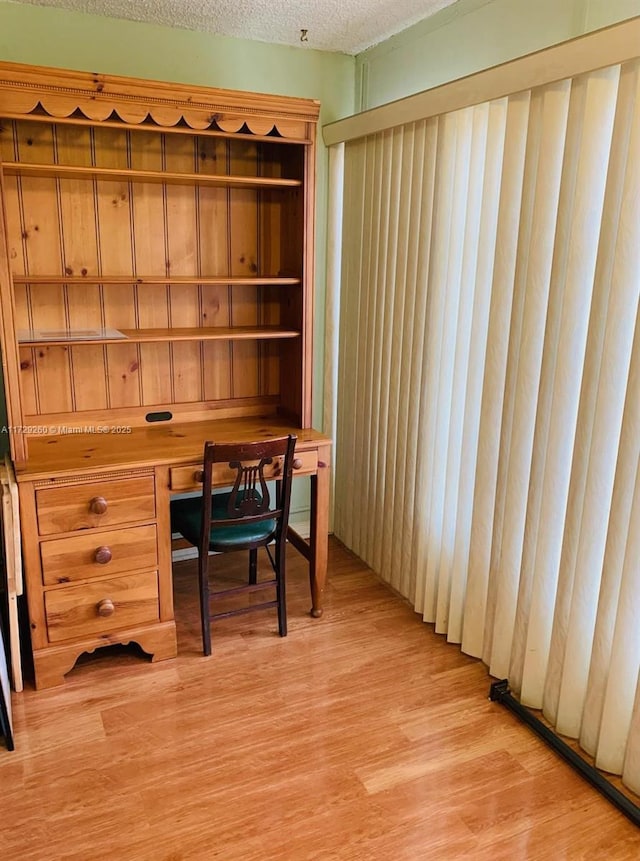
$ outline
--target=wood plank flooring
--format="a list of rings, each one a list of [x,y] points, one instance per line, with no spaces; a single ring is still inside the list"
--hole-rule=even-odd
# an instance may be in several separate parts
[[[325,617],[310,620],[307,581],[302,560],[292,548],[289,554],[289,637],[278,638],[275,612],[268,611],[219,621],[213,628],[214,655],[201,657],[193,561],[175,565],[176,613],[179,629],[179,658],[152,665],[130,649],[104,650],[81,660],[63,687],[37,693],[29,689],[14,699],[16,752],[0,751],[1,861],[341,861],[411,861],[433,859],[571,861],[590,859],[621,861],[640,858],[640,832],[507,711],[487,698],[490,680],[484,667],[438,636],[340,544],[332,540]],[[227,583],[245,575],[244,559],[230,556],[215,560]]]

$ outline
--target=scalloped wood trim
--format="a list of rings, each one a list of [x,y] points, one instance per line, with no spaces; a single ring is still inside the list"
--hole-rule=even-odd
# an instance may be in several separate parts
[[[54,121],[79,113],[89,121],[100,122],[117,117],[121,122],[133,126],[151,122],[161,127],[170,128],[182,123],[195,130],[214,130],[234,134],[240,132],[262,136],[275,135],[304,143],[309,137],[308,123],[316,123],[319,112],[319,102],[311,100],[161,83],[136,79],[60,70],[9,63],[0,63],[0,114],[26,116],[35,112],[43,112]]]

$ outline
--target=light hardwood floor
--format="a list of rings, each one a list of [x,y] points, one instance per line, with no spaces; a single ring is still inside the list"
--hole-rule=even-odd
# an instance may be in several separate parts
[[[201,657],[193,562],[175,565],[179,658],[153,666],[122,647],[83,659],[61,688],[15,697],[16,752],[0,751],[0,860],[5,861],[297,861],[416,861],[420,859],[622,860],[640,858],[640,832],[513,717],[487,697],[490,680],[484,667],[439,637],[335,540],[331,545],[330,574],[324,619],[310,620],[308,590],[301,558],[290,550],[289,637],[278,638],[274,611],[219,621],[213,628],[214,655]],[[245,575],[244,562],[227,556],[221,563],[228,581]]]

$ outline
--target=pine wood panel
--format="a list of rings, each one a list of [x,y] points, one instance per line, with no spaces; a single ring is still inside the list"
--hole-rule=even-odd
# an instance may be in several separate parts
[[[27,273],[46,275],[62,269],[62,256],[58,203],[58,188],[56,179],[23,177],[19,187],[22,233]],[[32,352],[37,408],[38,413],[45,413],[55,408],[73,409],[73,397],[68,348],[49,346]],[[62,285],[50,285],[42,284],[35,301],[31,301],[28,313],[31,324],[39,328],[67,328],[66,296]],[[21,162],[53,162],[55,157],[53,128],[27,122],[16,124],[16,151]]]
[[[100,260],[101,275],[132,276],[134,269],[131,217],[131,198],[129,184],[123,181],[96,182],[97,212],[97,226]],[[106,346],[106,374],[109,406],[113,409],[141,404],[140,357],[138,345],[119,344]],[[104,326],[111,328],[135,328],[137,324],[137,294],[132,282],[120,284],[102,283],[102,291],[104,310]],[[97,128],[92,130],[96,166],[121,170],[129,165],[128,133],[123,130]]]
[[[230,275],[262,275],[258,234],[259,195],[255,190],[231,188],[229,192],[229,229]],[[232,396],[237,397],[248,397],[260,394],[260,346],[256,343],[232,344]],[[258,325],[260,318],[260,297],[254,288],[234,284],[231,288],[231,317],[233,326],[247,326]],[[258,173],[258,147],[254,142],[234,141],[230,145],[229,165],[231,173]]]
[[[24,415],[24,424],[29,428],[27,432],[29,441],[40,435],[49,436],[59,434],[74,436],[105,434],[125,435],[135,428],[149,426],[149,407],[140,406],[89,412],[80,416],[76,413],[56,413],[41,417],[28,414]],[[219,400],[214,403],[176,404],[156,404],[151,411],[155,413],[168,413],[172,416],[170,423],[178,426],[187,422],[209,422],[213,414],[216,421],[237,418],[247,419],[259,417],[270,420],[277,414],[279,401],[277,396],[255,398]],[[50,438],[49,443],[54,444]]]
[[[60,179],[59,184],[59,204],[63,265],[64,274],[94,275],[98,272],[95,184],[81,179]],[[101,409],[107,407],[107,399],[105,351],[102,347],[85,346],[70,348],[70,367],[75,410]],[[68,323],[70,330],[103,326],[102,298],[97,285],[82,285],[67,285],[65,299],[68,310]],[[91,130],[87,128],[56,126],[56,156],[59,161],[87,166],[91,164],[92,154]]]
[[[304,309],[311,296],[310,286],[313,278],[313,258],[311,245],[305,245],[305,237],[312,235],[314,206],[313,185],[310,181],[316,167],[302,150],[298,149],[291,154],[291,170],[306,177],[304,189],[292,189],[286,196],[286,205],[282,204],[280,215],[281,245],[280,249],[281,269],[284,273],[295,273],[303,278],[301,290],[289,290],[282,311],[282,323],[287,325],[294,321],[304,321],[305,325],[300,340],[296,343],[283,344],[280,353],[280,391],[283,411],[305,423],[311,423],[310,398],[311,388],[310,365],[312,358],[312,322],[305,317]]]
[[[260,197],[259,216],[259,238],[263,271],[277,273],[283,272],[280,254],[281,245],[283,240],[282,227],[282,206],[285,200],[281,195],[262,192]],[[277,394],[280,390],[280,350],[272,345],[264,344],[261,347],[262,360],[260,389],[266,394]],[[281,318],[281,305],[286,301],[287,291],[264,287],[261,292],[260,320],[263,325],[279,325]],[[278,171],[282,167],[276,163],[275,168],[273,161],[263,160],[261,170]],[[299,278],[300,273],[295,273]]]
[[[168,185],[166,189],[166,206],[168,269],[171,275],[188,276],[200,270],[198,243],[193,240],[197,235],[197,191],[195,187]],[[203,400],[202,347],[201,343],[181,343],[172,345],[174,396],[175,402],[191,402]],[[197,327],[201,325],[200,291],[197,284],[171,284],[169,288],[170,319],[172,327]],[[193,139],[176,136],[165,138],[165,166],[168,171],[193,171],[196,163],[195,143]]]
[[[159,327],[222,327],[278,326],[284,293],[259,288],[251,278],[281,274],[280,248],[284,233],[282,207],[287,205],[281,193],[179,186],[136,185],[86,178],[57,180],[61,275],[50,284],[36,266],[30,266],[18,295],[22,297],[24,328],[111,327],[128,331],[134,340],[161,341]],[[69,397],[63,409],[96,412],[109,408],[247,398],[280,393],[280,347],[255,341],[235,345],[198,343],[141,347],[98,340],[58,351],[64,342],[45,341],[36,348],[23,348],[23,376],[33,395],[27,398],[29,414],[52,414],[49,403],[40,404],[38,393],[38,367],[42,372],[45,392],[49,378],[68,379]],[[131,136],[125,131],[64,126],[52,130],[37,126],[38,138],[31,137],[32,123],[21,123],[13,150],[20,155],[20,136],[29,142],[29,158],[64,162],[78,168],[95,166],[116,172],[128,169],[235,173],[247,177],[277,178],[291,174],[298,181],[300,158],[277,146],[203,138]],[[198,283],[193,273],[200,271],[220,280],[225,270],[236,283]],[[51,310],[33,317],[33,290],[38,308],[51,305]],[[299,280],[299,266],[287,265],[289,279]],[[126,279],[131,271],[132,284],[108,279]],[[34,285],[26,280],[32,272],[38,280]],[[75,232],[70,228],[75,221],[82,227]],[[171,281],[173,273],[185,283]],[[106,271],[105,283],[98,279]]]
[[[20,203],[21,199],[20,184],[17,177],[8,177],[3,174],[0,185],[4,204],[8,262],[11,273],[24,276],[27,270],[23,223]],[[22,409],[27,413],[36,413],[38,408],[35,369],[36,356],[33,350],[26,348],[19,350],[19,367],[20,385],[22,389]],[[25,282],[16,287],[14,292],[15,310],[14,324],[17,330],[32,328],[29,287]],[[0,123],[0,160],[15,159],[18,151],[15,122]]]
[[[165,190],[163,186],[151,184],[136,184],[130,188],[133,199],[133,231],[135,266],[135,272],[168,275],[168,259],[165,215]],[[170,346],[162,344],[140,345],[141,366],[142,404],[149,405],[173,401],[172,367]],[[141,328],[169,327],[169,298],[168,287],[159,288],[141,285],[137,288],[138,308],[138,324]],[[163,147],[161,137],[142,140],[134,134],[131,139],[131,163],[134,168],[161,170],[163,165]]]
[[[208,276],[230,276],[229,227],[229,197],[227,189],[202,186],[198,188],[199,213],[198,239],[201,273]],[[203,393],[205,400],[227,399],[231,397],[231,343],[203,343]],[[218,285],[202,285],[201,292],[202,325],[206,327],[215,326],[227,327],[231,325],[230,296],[229,282]],[[197,141],[199,168],[202,173],[229,173],[229,142],[220,139],[199,137]]]

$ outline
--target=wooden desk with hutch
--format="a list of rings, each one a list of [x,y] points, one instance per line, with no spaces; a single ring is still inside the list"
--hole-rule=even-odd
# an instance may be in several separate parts
[[[0,322],[11,448],[19,485],[26,582],[37,688],[60,684],[80,654],[106,644],[136,642],[157,661],[177,654],[171,575],[170,494],[196,489],[204,440],[231,441],[297,433],[296,473],[311,476],[311,537],[308,545],[291,530],[290,541],[309,558],[313,615],[320,616],[326,568],[330,440],[311,428],[314,193],[317,102],[40,68],[0,63]],[[216,483],[223,487],[228,477],[220,472]]]

